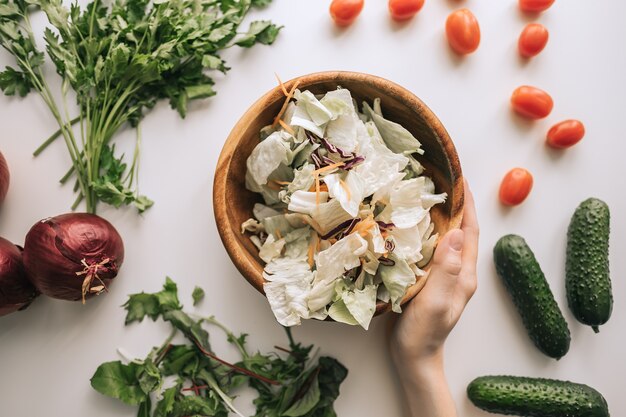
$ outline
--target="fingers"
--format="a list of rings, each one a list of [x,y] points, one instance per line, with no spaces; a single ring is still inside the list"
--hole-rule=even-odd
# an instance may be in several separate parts
[[[455,229],[448,232],[441,240],[438,245],[434,255],[431,276],[426,285],[430,291],[436,291],[439,293],[452,293],[455,287],[462,268],[462,254],[465,237],[464,231]]]
[[[463,249],[463,261],[464,269],[471,271],[475,271],[477,261],[478,253],[479,227],[473,195],[466,180],[465,185],[465,200],[463,218],[461,228],[465,234],[465,241]]]
[[[465,234],[465,238],[462,257],[463,271],[460,278],[459,283],[462,295],[467,303],[476,290],[477,284],[476,266],[477,264],[479,241],[479,228],[473,195],[466,180],[465,180],[465,196],[464,215],[461,227]]]

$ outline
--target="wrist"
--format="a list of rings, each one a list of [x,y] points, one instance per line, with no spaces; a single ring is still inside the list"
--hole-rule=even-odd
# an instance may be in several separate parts
[[[399,375],[403,382],[414,384],[431,383],[445,378],[444,372],[443,347],[427,354],[417,356],[411,355],[404,355],[394,352],[393,357],[394,362]]]

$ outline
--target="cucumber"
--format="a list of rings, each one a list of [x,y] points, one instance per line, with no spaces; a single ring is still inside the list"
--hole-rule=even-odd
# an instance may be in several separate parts
[[[531,339],[539,350],[552,358],[559,359],[568,352],[571,338],[569,329],[543,273],[533,253],[522,237],[515,235],[508,235],[501,238],[494,247],[494,259],[497,272],[503,281],[519,313]]]
[[[606,400],[598,391],[586,385],[563,381],[547,379],[506,376],[484,376],[476,379],[470,383],[467,389],[467,395],[474,405],[490,413],[495,413],[528,417],[610,417]]]
[[[577,320],[584,324],[591,326],[595,332],[599,332],[599,326],[607,322],[611,316],[613,304],[613,300],[609,268],[609,249],[610,213],[608,205],[599,199],[590,198],[580,204],[573,215],[568,230],[568,237],[566,263],[566,290],[569,307]]]

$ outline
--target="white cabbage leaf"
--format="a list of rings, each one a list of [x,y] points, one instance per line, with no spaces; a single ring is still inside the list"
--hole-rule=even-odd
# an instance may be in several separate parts
[[[241,228],[241,233],[243,234],[247,231],[255,234],[261,232],[265,230],[262,224],[257,221],[256,219],[252,218],[251,218],[242,223]]]
[[[334,90],[327,93],[325,95],[320,101],[331,113],[332,115],[331,119],[333,120],[342,115],[355,111],[350,91],[348,89],[341,89]]]
[[[284,256],[288,258],[297,259],[307,257],[311,235],[311,227],[304,227],[295,230],[285,235],[284,239],[286,243],[285,245]]]
[[[307,319],[311,316],[306,302],[314,274],[310,269],[306,259],[300,259],[280,258],[275,260],[266,266],[263,276],[267,282],[264,283],[264,290],[272,310],[277,320],[281,325],[289,327],[301,324],[301,318]]]
[[[378,273],[382,280],[384,286],[385,286],[389,293],[393,311],[397,313],[401,313],[401,302],[408,288],[416,282],[416,276],[406,261],[397,257],[393,253],[387,258],[395,262],[393,266],[388,266],[381,264],[378,269]]]
[[[392,237],[395,244],[394,254],[400,258],[406,260],[408,264],[419,262],[422,258],[422,234],[419,229],[418,225],[412,227],[403,229],[395,228],[389,231],[389,236]],[[424,223],[423,220],[420,224]]]
[[[380,111],[376,112],[380,107],[380,99],[378,98],[374,100],[374,108],[373,110],[367,102],[363,102],[363,111],[375,124],[380,134],[388,148],[395,153],[404,154],[419,153],[423,153],[420,142],[405,128],[399,124],[388,120],[383,117]]]
[[[318,226],[322,236],[329,232],[342,223],[353,218],[350,214],[345,211],[337,199],[331,199],[331,200],[318,206],[311,211],[311,216]]]
[[[345,292],[342,295],[342,300],[353,318],[355,319],[357,323],[367,330],[376,310],[376,305],[377,287],[374,285],[367,285],[361,290],[357,290]]]
[[[424,181],[424,177],[420,177],[412,179],[401,181],[393,187],[390,193],[391,220],[397,228],[409,228],[418,224],[429,212],[422,206],[422,202],[420,197],[422,193]]]
[[[307,90],[303,92],[296,90],[294,97],[297,101],[299,105],[303,105],[312,121],[318,126],[322,126],[331,120],[332,114],[311,92]]]
[[[286,132],[282,131],[278,131],[273,133],[254,148],[247,160],[247,171],[256,184],[261,185],[267,184],[269,176],[282,164],[287,164],[290,151],[290,143],[287,139]]]
[[[357,217],[358,216],[361,203],[364,198],[364,194],[363,190],[364,186],[363,182],[359,174],[352,170],[345,175],[345,180],[342,179],[342,175],[336,173],[327,175],[323,177],[324,181],[328,187],[330,197],[337,199],[345,211],[353,217]]]
[[[311,132],[320,137],[324,137],[325,130],[325,126],[319,126],[313,121],[306,108],[306,105],[302,102],[298,102],[296,105],[295,110],[293,114],[289,123],[290,126],[298,126]]]
[[[262,221],[264,218],[278,215],[282,214],[280,212],[272,208],[260,203],[256,203],[253,207],[253,215],[258,221]]]
[[[336,146],[346,152],[354,152],[357,146],[357,124],[361,124],[363,123],[356,115],[355,111],[353,110],[339,116],[334,120],[330,121],[327,125],[326,132],[326,138],[328,142]]]
[[[311,214],[315,211],[328,200],[328,192],[321,192],[317,195],[313,192],[298,190],[291,195],[290,201],[288,206],[288,210],[299,213],[307,214]],[[317,204],[318,200],[320,204]]]
[[[309,300],[309,306],[311,310],[315,311],[325,306],[331,301],[334,290],[334,281],[339,278],[347,271],[360,265],[360,256],[364,255],[367,250],[367,242],[362,237],[356,234],[351,234],[335,243],[329,248],[319,252],[316,256],[316,275],[311,293],[311,297]]]
[[[283,249],[286,243],[284,239],[280,239],[276,240],[274,236],[270,233],[259,251],[259,256],[264,262],[268,263],[275,259],[280,257]]]
[[[332,304],[328,310],[329,315],[333,320],[337,322],[355,326],[360,324],[354,317],[348,309],[344,301],[341,299]]]
[[[294,228],[287,218],[287,215],[283,214],[278,215],[264,218],[261,222],[264,228],[267,233],[274,236],[274,238],[278,239],[282,237],[291,232]]]

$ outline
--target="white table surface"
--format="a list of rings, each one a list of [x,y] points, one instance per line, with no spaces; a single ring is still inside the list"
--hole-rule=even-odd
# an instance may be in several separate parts
[[[389,22],[384,0],[370,0],[355,25],[344,31],[334,29],[327,12],[328,1],[279,0],[254,17],[270,17],[286,26],[274,46],[230,51],[226,56],[232,69],[227,77],[217,77],[218,96],[194,106],[184,121],[163,102],[144,120],[141,190],[157,202],[142,218],[132,210],[101,210],[100,214],[112,221],[126,241],[126,261],[110,293],[85,305],[41,298],[26,311],[0,319],[0,415],[17,417],[54,416],[78,417],[133,416],[136,410],[94,392],[88,381],[99,363],[115,359],[118,346],[140,357],[167,336],[166,326],[150,321],[124,328],[122,307],[128,293],[159,290],[167,274],[178,282],[183,302],[191,306],[190,293],[196,283],[208,290],[200,311],[215,314],[236,331],[249,332],[251,346],[267,350],[286,341],[264,298],[249,286],[232,265],[217,235],[211,203],[213,172],[222,144],[238,118],[254,100],[275,85],[274,71],[285,79],[320,70],[352,70],[372,73],[396,81],[421,97],[443,121],[457,146],[464,171],[475,192],[482,228],[478,291],[446,345],[447,375],[461,416],[486,416],[467,401],[464,388],[477,375],[510,374],[561,378],[589,384],[605,394],[613,416],[626,415],[624,391],[626,330],[625,275],[626,228],[623,165],[625,143],[626,51],[624,47],[626,3],[619,1],[560,0],[538,20],[550,29],[550,41],[545,51],[530,63],[521,62],[516,53],[517,37],[525,23],[534,20],[519,14],[514,0],[492,1],[429,0],[417,18],[403,26]],[[10,164],[13,183],[0,216],[0,235],[20,244],[34,221],[68,211],[73,198],[71,190],[56,183],[70,162],[61,141],[35,160],[30,153],[57,127],[37,96],[23,99],[0,97],[0,148]],[[567,224],[576,204],[592,195],[606,200],[612,209],[611,264],[616,302],[612,320],[598,334],[576,322],[567,308],[564,290],[564,259]],[[296,339],[322,347],[323,352],[338,357],[351,370],[335,406],[339,416],[401,416],[404,410],[385,346],[388,318],[376,319],[368,333],[358,328],[310,321],[295,330]],[[543,356],[531,343],[493,267],[491,249],[500,236],[507,233],[522,233],[534,250],[569,323],[573,338],[569,354],[558,362]],[[443,32],[446,15],[460,6],[472,8],[481,24],[482,42],[476,54],[460,60],[448,50]],[[508,102],[511,91],[521,84],[537,85],[552,93],[556,107],[548,119],[529,124],[510,113]],[[505,211],[496,200],[501,176],[513,166],[526,166],[535,176],[535,189],[524,205]],[[570,117],[583,119],[588,131],[583,143],[565,153],[546,150],[542,140],[551,124]],[[120,135],[120,146],[131,148],[132,131]],[[213,343],[219,352],[226,346],[216,331]],[[0,64],[10,63],[8,55],[2,53]],[[226,349],[224,356],[234,359],[234,352]],[[42,28],[41,16],[34,21]]]

